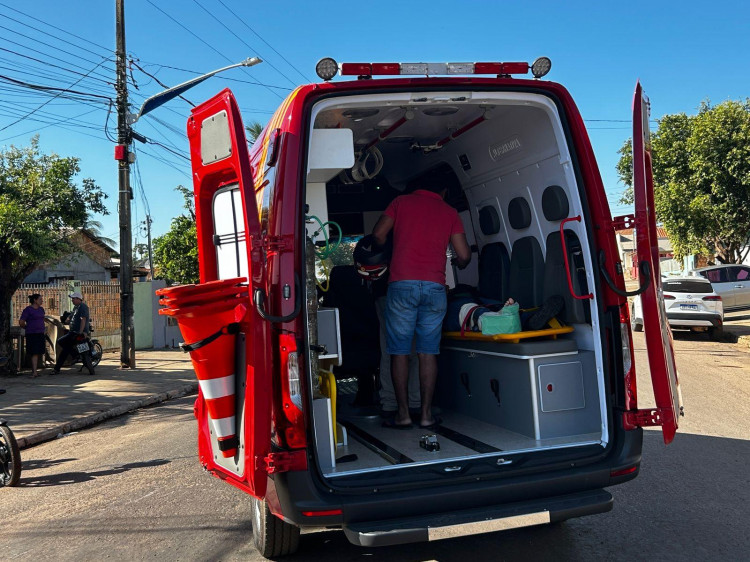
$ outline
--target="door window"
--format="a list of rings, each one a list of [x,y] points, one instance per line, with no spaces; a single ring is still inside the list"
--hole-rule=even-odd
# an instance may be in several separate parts
[[[719,268],[717,269],[707,270],[700,273],[706,278],[713,283],[720,283],[729,281],[726,270],[725,268]]]
[[[245,222],[242,213],[242,203],[238,184],[222,190],[215,195],[213,205],[214,233],[213,239],[216,250],[217,259],[218,279],[227,279],[237,277],[247,277],[248,271],[246,244]]]
[[[750,268],[740,267],[733,267],[735,268],[730,268],[732,272],[732,277],[737,281],[746,281],[750,280]]]

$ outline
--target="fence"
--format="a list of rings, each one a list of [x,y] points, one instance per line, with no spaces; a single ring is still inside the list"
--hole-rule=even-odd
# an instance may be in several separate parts
[[[43,298],[43,305],[46,314],[50,316],[59,317],[63,312],[72,310],[72,303],[67,295],[74,291],[80,291],[89,308],[95,330],[94,335],[99,341],[105,351],[119,349],[120,345],[120,294],[118,282],[78,281],[71,281],[54,285],[42,284],[23,284],[14,294],[11,300],[11,313],[14,320],[20,317],[21,312],[28,304],[28,296],[38,292]]]

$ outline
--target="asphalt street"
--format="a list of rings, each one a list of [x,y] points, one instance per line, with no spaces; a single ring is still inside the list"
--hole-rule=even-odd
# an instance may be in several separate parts
[[[379,549],[365,549],[350,545],[340,531],[322,530],[303,533],[299,553],[288,560],[387,560],[391,561],[454,560],[628,560],[649,558],[665,560],[744,560],[750,551],[750,488],[746,462],[750,457],[750,349],[736,344],[709,342],[705,335],[677,334],[675,340],[686,414],[674,443],[665,448],[659,430],[645,431],[642,471],[637,480],[611,489],[616,501],[613,512],[554,525],[437,542]],[[0,506],[4,521],[0,533],[0,560],[48,560],[262,560],[252,546],[249,501],[243,493],[203,472],[196,458],[195,431],[191,396],[121,417],[90,429],[23,451],[24,466],[21,487],[0,489]],[[642,333],[635,335],[641,407],[651,400]]]

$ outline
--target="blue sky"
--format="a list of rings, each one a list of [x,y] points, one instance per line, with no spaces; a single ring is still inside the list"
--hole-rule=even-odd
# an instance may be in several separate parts
[[[316,80],[314,65],[323,56],[354,62],[532,61],[539,55],[549,56],[554,64],[548,78],[569,88],[586,122],[614,215],[630,211],[616,203],[623,189],[616,176],[617,150],[629,136],[632,97],[636,80],[640,78],[652,103],[652,119],[675,112],[695,113],[700,102],[708,98],[713,103],[750,97],[750,74],[748,68],[750,7],[743,2],[724,2],[718,7],[701,2],[450,2],[439,0],[422,3],[382,1],[378,3],[210,0],[126,0],[127,51],[145,71],[170,86],[204,72],[256,55],[267,61],[253,68],[232,70],[214,77],[185,94],[188,99],[197,104],[227,86],[234,90],[246,122],[258,121],[264,124],[287,93],[297,85]],[[65,88],[113,98],[114,64],[106,59],[114,55],[115,0],[81,0],[65,3],[47,0],[20,3],[13,0],[0,0],[0,75],[29,83]],[[107,107],[105,98],[90,98],[88,104],[41,94],[0,80],[0,146],[28,144],[30,137],[38,132],[43,151],[81,158],[81,177],[93,177],[108,195],[109,216],[100,217],[103,234],[118,241],[117,172],[112,143],[104,135]],[[191,106],[178,98],[139,121],[134,129],[162,145],[136,145],[141,184],[134,180],[133,228],[138,242],[146,242],[140,224],[149,208],[155,237],[167,231],[171,219],[181,212],[181,197],[172,189],[179,184],[191,186],[185,125]],[[133,66],[132,102],[136,111],[143,99],[163,89],[154,79]],[[116,132],[116,121],[110,116],[109,131]]]

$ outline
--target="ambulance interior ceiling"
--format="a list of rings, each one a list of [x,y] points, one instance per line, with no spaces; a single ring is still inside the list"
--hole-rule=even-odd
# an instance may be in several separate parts
[[[521,183],[540,188],[553,183],[563,186],[571,196],[562,168],[558,139],[564,138],[553,104],[543,96],[531,94],[503,94],[473,93],[442,93],[411,95],[412,99],[377,103],[377,96],[359,96],[328,101],[314,116],[314,129],[350,129],[351,133],[348,150],[353,150],[355,163],[370,145],[376,148],[380,155],[371,154],[363,167],[343,169],[326,182],[326,195],[329,218],[340,223],[346,235],[362,233],[367,226],[355,214],[382,211],[399,192],[411,190],[415,180],[427,176],[446,183],[449,190],[448,201],[460,211],[467,209],[467,199],[462,191],[476,188],[473,199],[474,205],[501,191],[518,191]],[[525,179],[514,178],[525,170]],[[372,144],[379,136],[384,137]]]

